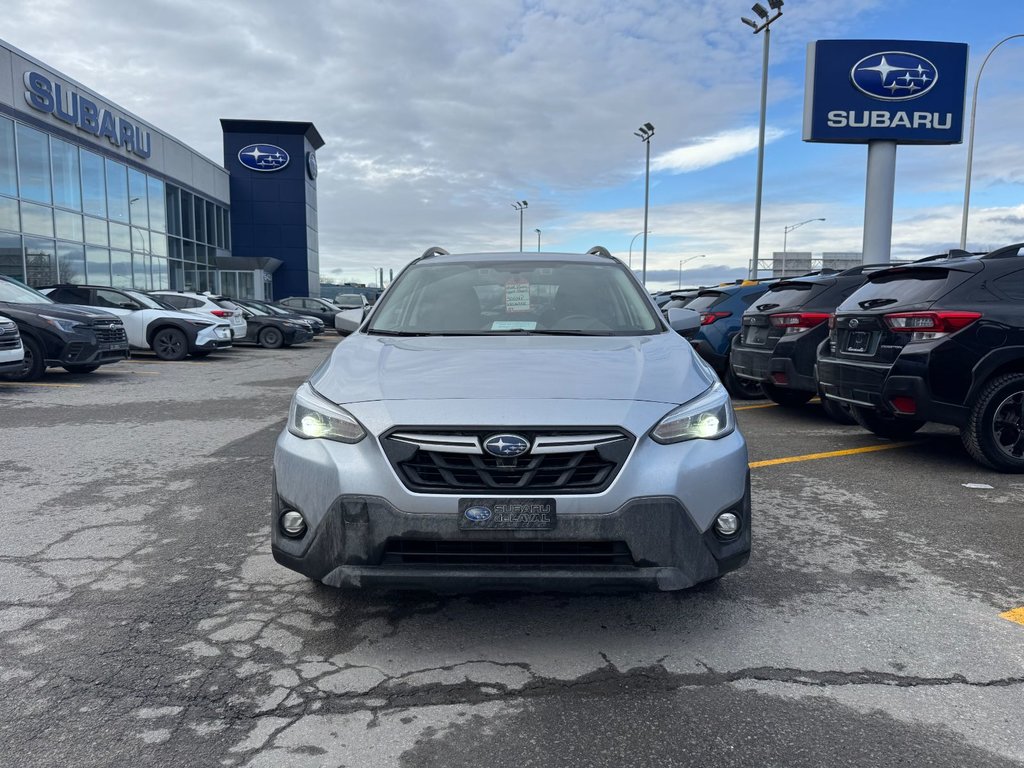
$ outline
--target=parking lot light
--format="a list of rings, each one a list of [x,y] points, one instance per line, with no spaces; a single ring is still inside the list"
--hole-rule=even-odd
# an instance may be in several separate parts
[[[723,537],[730,537],[734,536],[738,533],[740,526],[740,519],[734,512],[722,512],[716,519],[714,525],[716,533]]]
[[[280,522],[282,530],[287,536],[295,538],[301,537],[305,533],[306,527],[305,521],[301,513],[295,510],[287,510],[281,515]]]

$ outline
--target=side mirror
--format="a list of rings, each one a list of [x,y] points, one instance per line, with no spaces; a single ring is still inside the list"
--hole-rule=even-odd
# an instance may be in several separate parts
[[[701,320],[700,314],[694,310],[683,308],[670,308],[668,311],[668,321],[671,328],[681,335],[687,338],[691,338],[696,335],[700,328]]]
[[[254,317],[254,315],[252,312],[243,309],[242,314],[244,319],[248,320]]]

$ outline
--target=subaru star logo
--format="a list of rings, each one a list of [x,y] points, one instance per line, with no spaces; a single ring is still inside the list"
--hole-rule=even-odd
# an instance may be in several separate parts
[[[484,522],[490,519],[492,515],[491,510],[485,507],[479,506],[474,506],[466,509],[464,514],[467,519],[473,522]]]
[[[851,70],[851,79],[854,86],[863,93],[872,98],[884,101],[903,101],[919,97],[929,92],[936,84],[938,77],[937,69],[929,60],[912,53],[895,51],[889,51],[869,55],[856,63]]]
[[[502,434],[492,436],[485,441],[483,446],[485,451],[490,454],[497,457],[508,458],[517,457],[527,452],[530,448],[530,444],[528,440],[522,436],[511,434]]]
[[[288,164],[290,158],[287,152],[283,149],[274,145],[264,144],[251,144],[241,149],[238,154],[238,160],[246,167],[257,172],[268,172],[280,170]]]

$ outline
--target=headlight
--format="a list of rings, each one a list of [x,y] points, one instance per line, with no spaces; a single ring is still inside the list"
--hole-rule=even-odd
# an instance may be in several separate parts
[[[675,443],[695,439],[718,439],[731,433],[735,428],[735,419],[728,393],[722,385],[716,382],[712,387],[693,400],[673,410],[663,418],[651,433],[652,440],[664,444]]]
[[[44,315],[39,315],[39,317],[52,326],[66,333],[74,333],[78,328],[85,327],[84,323],[74,320],[60,318]]]
[[[186,322],[192,325],[197,327],[204,328],[211,327],[218,324],[212,322],[208,322],[201,320],[186,320]]]
[[[347,443],[357,443],[367,434],[355,418],[346,411],[318,395],[308,383],[304,383],[296,392],[291,403],[288,425],[289,432],[303,439],[327,439]]]

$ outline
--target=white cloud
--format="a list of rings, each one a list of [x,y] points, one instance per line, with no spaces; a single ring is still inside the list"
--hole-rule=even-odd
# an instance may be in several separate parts
[[[674,173],[685,173],[705,169],[727,162],[757,149],[758,143],[758,126],[723,131],[713,135],[699,138],[689,145],[662,154],[652,160],[652,170]],[[766,126],[765,139],[766,145],[784,136],[787,132],[781,129]]]

